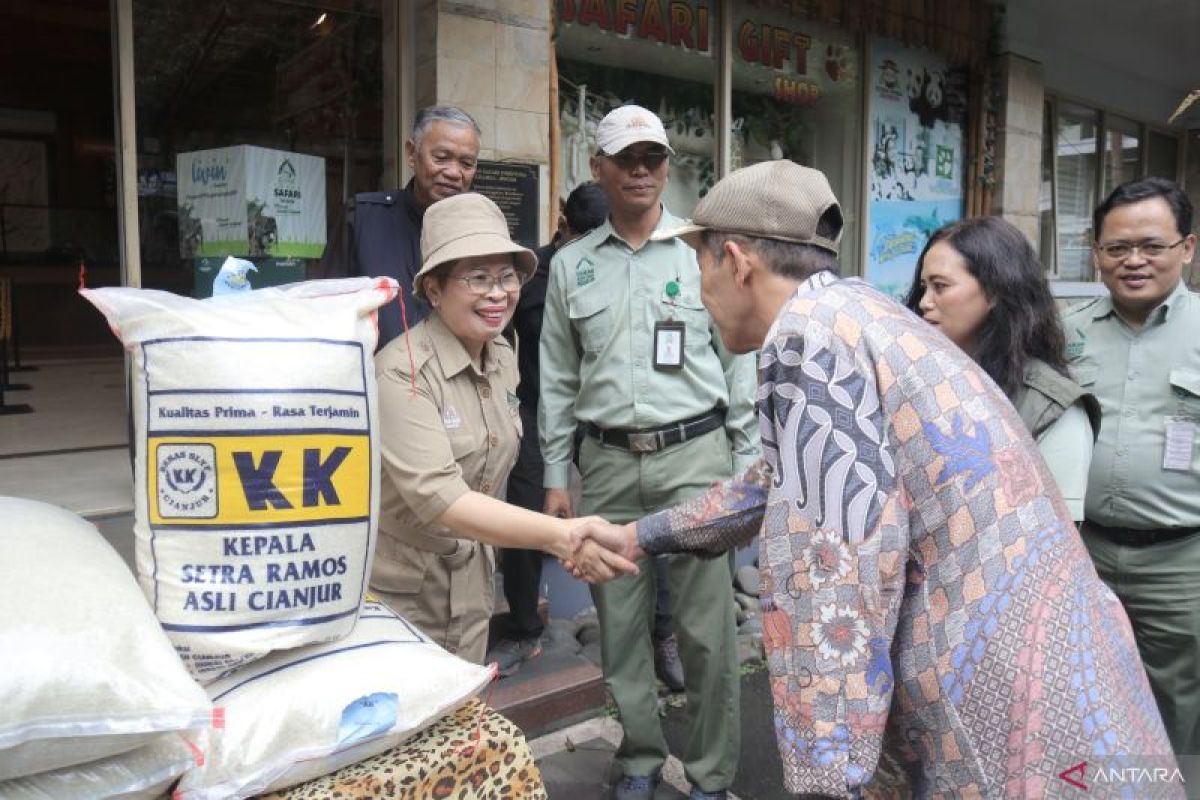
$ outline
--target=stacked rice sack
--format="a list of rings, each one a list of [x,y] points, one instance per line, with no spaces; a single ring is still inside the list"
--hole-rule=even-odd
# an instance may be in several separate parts
[[[152,290],[109,288],[80,291],[101,310],[131,356],[135,447],[134,489],[137,572],[147,599],[191,674],[203,684],[271,652],[341,638],[351,632],[368,583],[378,514],[379,460],[375,383],[372,356],[377,338],[375,310],[396,296],[397,284],[391,279],[359,278],[308,282],[200,300]]]
[[[0,704],[0,797],[52,799],[160,795],[195,759],[180,733],[205,727],[212,716],[208,694],[187,674],[124,562],[93,525],[60,508],[28,500],[0,496]]]
[[[376,342],[375,310],[395,297],[398,285],[388,278],[307,282],[205,300],[127,288],[83,290],[130,352],[133,369],[135,551],[140,597],[128,571],[102,539],[87,548],[53,541],[25,522],[0,527],[26,548],[0,565],[31,580],[27,591],[8,592],[0,605],[0,704],[0,757],[0,798],[107,797],[159,792],[187,768],[175,792],[182,798],[241,797],[294,785],[387,750],[468,700],[494,676],[490,670],[448,654],[383,605],[364,602],[377,526],[380,469],[373,353]],[[98,595],[72,604],[80,617],[25,618],[20,609],[53,585],[88,586]],[[109,653],[114,663],[93,682],[82,680],[106,663],[91,652]],[[75,537],[99,538],[88,524],[72,517]],[[40,693],[31,688],[38,675],[49,681]],[[92,551],[108,549],[108,567]],[[121,605],[104,596],[120,591]]]

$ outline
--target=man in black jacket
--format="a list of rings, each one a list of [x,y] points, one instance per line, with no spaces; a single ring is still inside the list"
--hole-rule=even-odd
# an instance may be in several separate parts
[[[410,327],[429,314],[428,305],[413,302],[412,281],[421,264],[420,239],[424,212],[434,201],[468,191],[476,172],[480,147],[480,129],[472,117],[460,109],[449,106],[430,106],[418,111],[410,139],[405,143],[407,161],[414,178],[401,190],[357,194],[350,234],[350,275],[394,277],[400,282]],[[378,311],[379,349],[402,332],[402,319],[398,304],[388,304]]]

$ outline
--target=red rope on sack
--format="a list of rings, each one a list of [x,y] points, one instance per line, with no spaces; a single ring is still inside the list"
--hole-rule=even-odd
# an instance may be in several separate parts
[[[85,278],[86,272],[85,262],[82,257],[79,262],[78,279],[78,289],[82,290],[86,288]]]
[[[416,397],[416,381],[415,360],[413,356],[411,347],[412,343],[410,338],[406,341],[406,346],[410,367],[410,397]],[[410,330],[407,318],[406,307],[403,296],[404,292],[404,286],[400,284],[397,294],[397,299],[399,304],[402,317],[402,325],[406,338]]]
[[[486,697],[481,705],[475,729],[470,737],[470,743],[459,752],[464,757],[469,758],[473,757],[481,740],[484,715],[490,706],[495,687],[499,679],[498,671],[493,668],[493,674]]]

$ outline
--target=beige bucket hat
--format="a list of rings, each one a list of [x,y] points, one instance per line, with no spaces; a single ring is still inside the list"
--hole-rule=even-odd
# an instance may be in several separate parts
[[[413,282],[413,293],[420,300],[427,301],[424,289],[424,278],[440,267],[463,258],[510,253],[514,254],[514,266],[524,283],[532,275],[537,265],[537,257],[532,251],[511,241],[505,216],[494,202],[479,193],[464,193],[440,200],[429,206],[424,215],[421,239],[422,265]]]
[[[747,235],[817,246],[837,254],[841,232],[833,239],[817,234],[818,222],[828,210],[835,207],[840,215],[840,206],[825,175],[820,171],[785,160],[774,160],[738,169],[719,181],[696,206],[691,221],[680,227],[656,232],[651,238],[661,240],[708,230]]]

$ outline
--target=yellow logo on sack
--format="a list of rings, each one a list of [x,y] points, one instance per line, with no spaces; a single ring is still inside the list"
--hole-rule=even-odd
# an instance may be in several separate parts
[[[215,526],[352,519],[369,516],[370,488],[370,443],[367,434],[286,434],[240,437],[152,437],[148,440],[149,460],[148,488],[151,524],[207,524]]]

